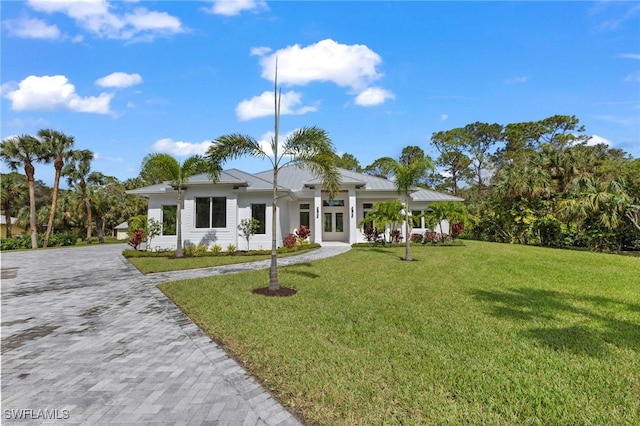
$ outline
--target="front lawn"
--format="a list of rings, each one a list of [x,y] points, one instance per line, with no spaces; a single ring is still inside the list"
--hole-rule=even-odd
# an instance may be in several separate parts
[[[130,249],[123,251],[123,255],[143,274],[220,266],[270,259],[271,255],[271,250],[260,250],[245,252],[236,252],[232,254],[225,252],[215,253],[211,252],[207,252],[194,256],[187,256],[180,258],[175,258],[175,251],[162,252],[140,251]],[[321,247],[317,244],[304,244],[288,248],[284,247],[278,248],[278,257],[283,257],[300,254]]]
[[[412,246],[415,262],[400,261],[404,248],[358,247],[339,257],[279,269],[281,285],[296,287],[298,294],[287,298],[267,297],[251,294],[252,289],[266,285],[269,273],[260,271],[168,283],[159,287],[203,329],[235,357],[295,413],[309,423],[324,425],[436,424],[640,424],[640,258],[469,241],[463,246],[452,247]]]

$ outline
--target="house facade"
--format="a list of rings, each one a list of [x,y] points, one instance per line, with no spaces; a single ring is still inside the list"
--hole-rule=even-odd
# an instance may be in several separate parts
[[[358,225],[376,202],[387,201],[400,198],[393,181],[347,170],[339,169],[341,176],[340,191],[331,198],[322,185],[322,180],[308,169],[290,165],[278,170],[277,243],[281,246],[283,238],[303,224],[311,230],[310,240],[317,243],[330,242],[342,242],[351,244],[365,241],[363,229]],[[183,241],[187,244],[220,245],[224,250],[231,244],[239,250],[247,250],[247,243],[237,228],[243,219],[257,218],[262,225],[258,233],[250,239],[250,249],[269,249],[271,245],[272,204],[273,194],[273,170],[252,174],[235,169],[222,171],[218,183],[214,184],[205,173],[191,178],[183,191],[183,204],[181,214]],[[177,193],[168,182],[128,191],[128,193],[148,199],[148,217],[163,224],[163,235],[153,238],[150,249],[174,249],[176,245],[176,211]],[[448,201],[464,201],[460,198],[429,190],[417,188],[411,195],[410,208],[414,214],[425,210],[430,203]],[[425,231],[424,222],[413,228],[412,232],[420,233]],[[448,233],[448,224],[443,224],[443,232]]]

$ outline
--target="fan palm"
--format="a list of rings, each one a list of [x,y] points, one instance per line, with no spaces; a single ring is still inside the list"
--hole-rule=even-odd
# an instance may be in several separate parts
[[[37,238],[37,221],[36,210],[35,187],[35,167],[34,163],[42,161],[45,157],[42,143],[34,137],[29,135],[21,135],[3,140],[0,149],[0,156],[3,160],[12,170],[16,170],[21,166],[23,166],[28,183],[29,195],[29,207],[30,229],[31,244],[34,249],[38,247]]]
[[[69,163],[64,168],[62,172],[67,178],[67,183],[71,186],[77,186],[81,191],[85,206],[87,217],[87,231],[86,242],[91,245],[92,239],[92,220],[91,203],[87,188],[87,182],[93,180],[97,177],[91,170],[91,162],[93,159],[93,152],[89,150],[77,150],[72,153]]]
[[[210,167],[209,173],[215,183],[218,179],[222,170],[222,164],[227,161],[246,156],[250,156],[269,160],[273,169],[272,210],[272,246],[269,285],[269,291],[276,291],[280,289],[277,271],[277,246],[276,233],[277,227],[278,173],[283,167],[291,165],[305,166],[322,178],[323,184],[332,197],[337,193],[340,183],[340,175],[335,163],[336,154],[331,140],[325,131],[316,127],[306,127],[295,131],[281,143],[279,139],[279,132],[281,93],[277,92],[277,66],[274,81],[275,133],[268,147],[263,146],[251,136],[239,134],[230,134],[221,136],[213,141],[207,152],[206,157]]]
[[[183,257],[181,224],[182,194],[190,177],[196,174],[202,173],[206,171],[208,166],[203,157],[198,155],[192,156],[186,159],[182,164],[176,159],[170,155],[165,153],[155,153],[147,155],[142,161],[141,175],[149,182],[157,183],[164,181],[168,181],[177,193],[176,228],[177,243],[176,246],[176,257]]]
[[[38,135],[45,146],[46,152],[53,162],[55,173],[51,206],[43,247],[47,247],[51,233],[53,229],[53,224],[55,215],[59,190],[59,186],[62,170],[66,162],[71,158],[74,142],[74,138],[61,132],[50,129],[43,129],[38,132]]]
[[[12,235],[11,216],[14,210],[21,205],[28,193],[28,188],[24,181],[24,177],[16,173],[3,174],[0,183],[0,206],[1,206],[5,216],[6,232],[5,236],[9,239]]]

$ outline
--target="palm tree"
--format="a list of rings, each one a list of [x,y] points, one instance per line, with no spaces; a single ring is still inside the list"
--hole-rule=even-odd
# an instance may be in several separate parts
[[[409,261],[413,261],[410,248],[410,228],[409,216],[410,212],[410,194],[416,190],[416,186],[424,177],[428,171],[433,170],[433,164],[430,158],[424,155],[417,155],[402,161],[396,161],[392,159],[387,159],[382,165],[383,172],[392,173],[395,179],[394,183],[399,194],[403,196],[404,200],[405,241],[405,260]]]
[[[404,220],[403,209],[404,208],[401,202],[396,199],[388,201],[378,202],[374,204],[372,210],[368,212],[360,223],[365,229],[374,229],[379,232],[376,225],[383,224],[383,241],[387,243],[386,234],[387,225],[389,225],[390,235],[389,242],[393,242],[393,235],[394,231],[397,231],[397,224]]]
[[[92,151],[88,150],[77,150],[72,152],[70,161],[64,168],[62,172],[67,178],[67,183],[71,186],[76,186],[80,188],[84,202],[87,216],[87,232],[86,243],[92,244],[92,222],[91,203],[87,188],[87,182],[94,180],[95,176],[91,170],[91,163],[94,155]]]
[[[47,154],[53,162],[55,173],[51,207],[43,247],[47,247],[51,233],[53,229],[53,224],[56,210],[59,188],[59,183],[65,162],[69,160],[72,154],[72,150],[74,143],[74,137],[65,135],[64,133],[50,129],[43,129],[38,132],[38,136],[45,145]]]
[[[0,205],[5,215],[6,233],[6,237],[11,238],[12,234],[11,218],[13,211],[21,205],[26,197],[28,192],[28,189],[23,177],[17,173],[13,172],[8,174],[3,174],[0,183]]]
[[[196,174],[202,173],[208,170],[208,165],[202,156],[196,155],[187,158],[181,165],[177,159],[166,153],[154,153],[146,156],[143,160],[140,174],[148,181],[156,182],[165,181],[169,181],[173,189],[177,191],[176,234],[177,238],[176,251],[176,257],[183,257],[181,227],[182,192],[187,188],[186,185],[190,177]]]
[[[442,228],[442,222],[446,220],[451,225],[459,220],[463,222],[468,219],[468,215],[466,209],[462,203],[454,202],[437,202],[430,205],[425,217],[429,226],[434,230],[437,225],[440,230],[441,241],[444,242],[444,234]]]
[[[218,137],[208,149],[206,156],[210,166],[210,174],[214,182],[218,181],[224,162],[245,156],[251,156],[269,160],[273,169],[272,210],[272,246],[269,283],[268,290],[272,292],[278,291],[280,287],[277,272],[277,248],[276,231],[277,227],[278,173],[283,167],[290,165],[305,166],[322,178],[323,184],[332,197],[337,193],[340,183],[340,175],[335,163],[336,154],[331,140],[325,131],[316,127],[306,127],[295,131],[280,144],[279,131],[281,96],[277,84],[277,63],[274,82],[275,132],[269,146],[272,156],[253,137],[240,134],[229,134]]]
[[[3,140],[0,149],[0,156],[7,165],[13,170],[17,170],[19,166],[23,166],[28,183],[29,193],[29,205],[30,227],[31,244],[34,249],[38,247],[37,238],[37,221],[36,210],[35,187],[35,168],[34,163],[42,161],[44,155],[43,145],[39,140],[32,136],[28,135],[21,135]]]

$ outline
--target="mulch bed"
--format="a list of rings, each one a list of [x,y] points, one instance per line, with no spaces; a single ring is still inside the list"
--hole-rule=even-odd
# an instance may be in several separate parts
[[[281,287],[275,291],[271,291],[266,287],[263,287],[252,290],[252,293],[255,294],[271,297],[287,297],[295,295],[297,293],[297,289],[286,287]]]

